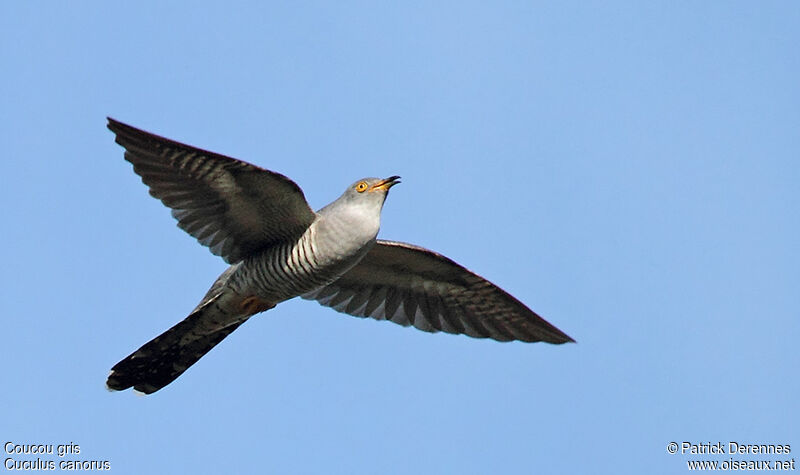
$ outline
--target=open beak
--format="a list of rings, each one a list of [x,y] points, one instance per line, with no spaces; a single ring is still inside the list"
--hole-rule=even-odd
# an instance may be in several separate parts
[[[383,190],[387,191],[393,186],[400,183],[400,176],[392,176],[382,180],[375,184],[370,187],[369,191]]]

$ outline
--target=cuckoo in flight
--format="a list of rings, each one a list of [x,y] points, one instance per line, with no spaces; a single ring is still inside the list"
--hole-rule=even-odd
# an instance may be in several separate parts
[[[124,156],[154,196],[170,209],[179,226],[230,264],[187,318],[147,343],[113,367],[106,384],[110,390],[123,390],[131,387],[148,395],[168,385],[252,316],[298,295],[350,315],[384,320],[430,332],[444,332],[505,341],[564,343],[574,340],[500,288],[438,253],[409,244],[376,239],[379,230],[381,210],[390,188],[399,182],[399,177],[361,179],[350,185],[338,199],[314,213],[297,184],[283,175],[241,161],[153,135],[109,118],[108,128],[116,134],[116,142],[126,150]]]

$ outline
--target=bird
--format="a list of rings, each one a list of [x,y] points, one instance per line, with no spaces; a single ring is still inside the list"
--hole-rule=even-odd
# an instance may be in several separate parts
[[[284,175],[233,158],[174,141],[109,118],[107,125],[124,151],[124,156],[151,194],[169,208],[178,226],[229,264],[188,316],[114,365],[105,384],[110,391],[130,389],[149,395],[167,386],[251,317],[297,296],[352,316],[384,320],[430,332],[442,332],[501,341],[544,342],[559,344],[575,341],[502,289],[445,256],[422,247],[401,242],[377,239],[382,209],[390,189],[401,182],[399,176],[360,179],[348,186],[339,198],[314,213],[299,186]]]

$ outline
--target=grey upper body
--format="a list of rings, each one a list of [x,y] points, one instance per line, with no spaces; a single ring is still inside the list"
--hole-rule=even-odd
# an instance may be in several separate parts
[[[170,383],[252,315],[298,295],[352,315],[386,320],[432,332],[441,331],[504,341],[518,340],[563,343],[573,340],[498,287],[443,256],[422,248],[402,243],[377,240],[382,208],[390,188],[398,182],[398,177],[362,179],[349,186],[339,198],[315,213],[308,205],[300,188],[287,177],[231,158],[175,142],[109,119],[108,125],[152,195],[171,208],[179,226],[230,264],[190,315],[113,367],[107,386],[117,390],[131,387],[149,394]]]

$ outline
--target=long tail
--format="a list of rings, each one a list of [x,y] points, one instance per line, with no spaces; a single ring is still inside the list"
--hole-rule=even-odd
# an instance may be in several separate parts
[[[132,387],[137,391],[147,394],[157,391],[173,381],[249,318],[245,316],[234,319],[223,313],[216,301],[216,297],[205,302],[182,321],[149,342],[118,363],[113,367],[106,384],[110,390],[122,390]]]

